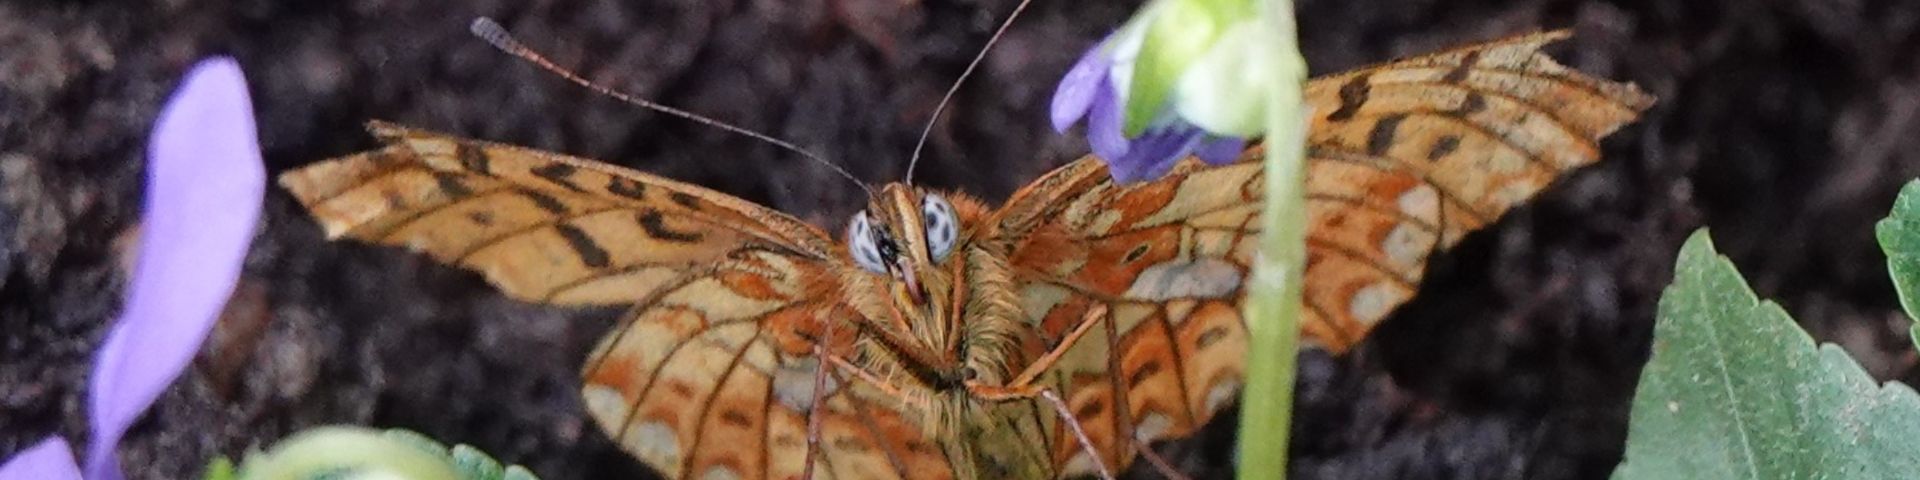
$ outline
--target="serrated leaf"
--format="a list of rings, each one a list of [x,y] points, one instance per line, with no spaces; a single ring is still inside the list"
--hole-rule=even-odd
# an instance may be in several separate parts
[[[1759,301],[1729,260],[1717,253],[1704,230],[1691,236],[1681,251],[1673,281],[1660,300],[1652,357],[1642,374],[1633,405],[1626,456],[1612,477],[1618,479],[1905,478],[1920,468],[1920,395],[1898,382],[1881,387],[1839,348],[1828,345],[1815,350],[1813,341],[1776,303]]]
[[[1876,236],[1887,257],[1888,268],[1902,306],[1910,318],[1920,318],[1916,312],[1920,307],[1916,302],[1920,302],[1920,179],[1908,183],[1900,192],[1888,217],[1876,224]],[[1920,349],[1920,325],[1915,325],[1910,331],[1910,339]]]

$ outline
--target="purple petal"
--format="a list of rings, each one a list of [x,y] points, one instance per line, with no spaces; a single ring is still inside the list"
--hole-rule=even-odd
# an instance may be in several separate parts
[[[157,119],[148,147],[147,186],[138,256],[124,309],[101,347],[90,382],[89,410],[93,428],[86,464],[89,479],[112,480],[120,477],[112,452],[126,430],[191,361],[234,288],[258,216],[264,184],[264,173],[244,76],[234,60],[219,58],[201,62],[188,73]]]
[[[1128,152],[1120,157],[1109,160],[1109,169],[1116,182],[1129,183],[1156,178],[1163,175],[1185,157],[1187,153],[1197,146],[1205,132],[1189,127],[1149,131],[1134,139]]]
[[[79,469],[75,463],[72,450],[62,437],[55,436],[25,450],[20,452],[0,466],[0,480],[82,480]]]
[[[1205,162],[1212,165],[1222,165],[1236,161],[1242,153],[1246,143],[1244,139],[1236,137],[1215,137],[1210,135],[1201,140],[1200,144],[1195,149],[1193,154]]]
[[[1103,159],[1111,160],[1124,156],[1129,150],[1129,141],[1124,134],[1122,120],[1124,109],[1119,100],[1118,92],[1114,89],[1112,79],[1107,77],[1101,83],[1102,87],[1097,90],[1091,105],[1086,134],[1089,145],[1093,153]]]
[[[1087,51],[1066,74],[1061,81],[1053,97],[1050,110],[1052,123],[1057,132],[1063,133],[1075,123],[1087,115],[1106,82],[1111,62],[1102,52],[1104,41]]]

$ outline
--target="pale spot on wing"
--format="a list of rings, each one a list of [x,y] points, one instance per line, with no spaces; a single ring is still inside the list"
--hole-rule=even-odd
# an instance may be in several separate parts
[[[1227,404],[1237,398],[1242,383],[1236,379],[1225,379],[1208,390],[1204,402],[1204,411],[1212,412],[1218,411]]]
[[[602,385],[594,384],[584,385],[581,392],[587,411],[604,426],[617,426],[626,424],[626,417],[631,408],[625,396],[617,389]]]
[[[1402,287],[1383,281],[1371,284],[1359,290],[1353,295],[1349,308],[1349,312],[1356,320],[1370,325],[1378,322],[1394,307],[1405,301],[1409,293]]]
[[[1121,221],[1122,215],[1119,210],[1103,210],[1093,216],[1091,224],[1085,230],[1092,232],[1110,232],[1114,225]]]
[[[681,462],[681,449],[676,432],[670,426],[654,420],[634,425],[623,437],[628,451],[636,453],[639,457],[656,466],[678,466]]]
[[[1197,300],[1187,299],[1176,299],[1168,302],[1164,305],[1167,311],[1167,319],[1172,325],[1177,325],[1186,319],[1186,318],[1198,304]]]
[[[773,371],[772,382],[774,393],[780,403],[795,411],[810,411],[813,405],[814,397],[813,387],[819,363],[817,359],[805,358],[787,365],[783,365]],[[822,396],[830,396],[840,388],[835,378],[828,376],[825,383],[825,392]]]
[[[1200,230],[1193,234],[1192,243],[1192,253],[1207,257],[1221,257],[1229,254],[1234,242],[1242,235],[1236,231],[1210,230]]]
[[[1135,425],[1135,437],[1142,442],[1148,442],[1160,438],[1172,425],[1171,419],[1165,415],[1158,413],[1149,413]]]
[[[739,480],[743,478],[738,472],[731,468],[724,466],[716,466],[706,470],[701,477],[702,480]]]
[[[1078,451],[1065,465],[1063,469],[1063,476],[1078,476],[1093,475],[1096,471],[1092,458],[1084,451]],[[1075,449],[1081,449],[1078,443],[1075,443]]]
[[[1154,265],[1142,271],[1124,295],[1132,299],[1157,302],[1178,298],[1207,299],[1228,297],[1240,286],[1242,278],[1241,270],[1233,264],[1223,260],[1212,258],[1203,258],[1190,261],[1169,261]]]
[[[1437,211],[1439,199],[1437,192],[1431,185],[1423,183],[1415,186],[1402,193],[1396,200],[1397,205],[1401,212],[1416,218],[1427,218]]]
[[[1395,270],[1404,271],[1419,271],[1423,264],[1429,249],[1433,246],[1434,236],[1432,232],[1420,226],[1406,222],[1401,222],[1395,226],[1381,243],[1380,248],[1390,262],[1395,264]]]

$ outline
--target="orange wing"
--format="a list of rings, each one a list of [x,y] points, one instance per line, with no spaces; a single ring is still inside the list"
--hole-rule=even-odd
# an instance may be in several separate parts
[[[468,140],[376,122],[370,126],[385,148],[315,164],[283,175],[280,179],[333,236],[418,250],[446,263],[478,271],[508,295],[521,300],[568,305],[634,305],[615,330],[605,337],[583,366],[585,404],[597,423],[626,450],[673,478],[792,478],[802,469],[817,360],[812,354],[827,321],[844,321],[856,314],[844,305],[839,280],[845,254],[814,227],[774,211],[706,189],[616,167],[533,150]],[[916,415],[869,385],[834,374],[825,400],[819,478],[937,478],[951,471],[941,445],[923,437]],[[836,354],[853,355],[855,328],[841,328],[826,342]]]
[[[1381,318],[1413,295],[1429,257],[1523,201],[1569,170],[1598,160],[1598,139],[1636,117],[1653,100],[1630,85],[1595,80],[1562,67],[1538,50],[1565,32],[1522,36],[1394,62],[1310,81],[1305,92],[1312,111],[1307,172],[1309,234],[1303,327],[1307,344],[1339,353],[1358,342]],[[1262,189],[1261,148],[1254,147],[1233,164],[1213,168],[1190,158],[1165,177],[1138,185],[1115,185],[1098,159],[1086,158],[1053,172],[1013,196],[986,235],[1011,245],[1029,320],[1046,338],[1059,339],[1094,301],[1108,304],[1115,327],[1115,337],[1095,328],[1049,373],[1105,456],[1123,466],[1131,460],[1123,440],[1131,436],[1147,442],[1187,435],[1239,395],[1246,340],[1240,313],[1243,281],[1254,258]],[[1084,472],[1085,462],[1073,445],[1054,445],[1055,460],[1071,473]]]

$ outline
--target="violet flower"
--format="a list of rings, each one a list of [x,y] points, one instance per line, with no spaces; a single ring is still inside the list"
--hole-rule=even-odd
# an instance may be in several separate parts
[[[84,479],[116,480],[122,477],[114,450],[127,429],[185,369],[199,349],[234,288],[258,217],[265,179],[245,80],[235,60],[217,57],[198,64],[189,71],[161,113],[149,138],[146,195],[138,252],[123,311],[100,348],[89,383],[88,406],[91,429]],[[82,479],[64,439],[53,437],[21,453],[0,467],[0,480]]]
[[[1270,73],[1260,53],[1256,27],[1249,2],[1186,0],[1155,0],[1116,32],[1089,50],[1062,79],[1049,110],[1054,128],[1062,132],[1084,119],[1087,125],[1086,136],[1094,154],[1106,160],[1116,182],[1134,182],[1161,176],[1189,154],[1213,165],[1236,161],[1248,137],[1258,134],[1265,126],[1266,87]]]

